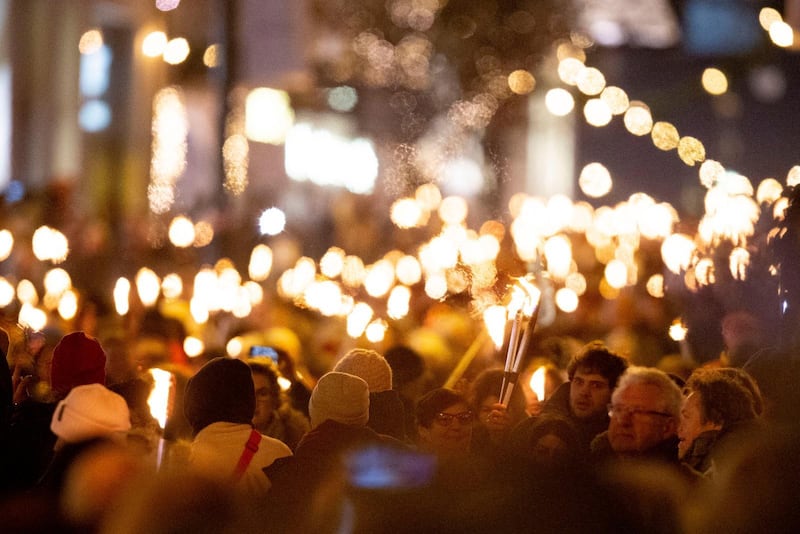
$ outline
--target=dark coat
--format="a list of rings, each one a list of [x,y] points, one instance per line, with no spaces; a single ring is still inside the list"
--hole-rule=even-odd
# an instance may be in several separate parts
[[[263,470],[272,482],[264,512],[274,532],[319,532],[320,524],[330,523],[334,519],[309,513],[319,499],[340,497],[347,484],[346,458],[349,453],[373,445],[406,447],[403,443],[389,436],[379,434],[367,426],[347,425],[331,420],[326,420],[303,436],[291,457],[281,458]],[[332,486],[341,489],[330,494]]]
[[[614,452],[612,448],[606,431],[598,435],[591,443],[591,451],[592,459],[600,461],[627,458],[633,458],[643,460],[647,460],[658,461],[670,464],[678,464],[678,446],[679,440],[677,436],[673,436],[659,443],[650,449],[637,453],[621,455]]]
[[[574,427],[578,433],[579,441],[582,452],[588,455],[592,441],[597,436],[607,430],[609,425],[609,416],[604,412],[596,417],[584,418],[578,418],[571,411],[569,402],[570,390],[570,382],[562,383],[546,402],[541,410],[543,414],[548,413],[560,416],[568,420]],[[533,426],[533,421],[526,423]]]
[[[13,459],[8,468],[7,479],[8,483],[13,489],[22,490],[31,488],[36,484],[47,469],[53,457],[56,437],[50,429],[51,420],[56,407],[56,403],[45,403],[32,400],[21,402],[14,411],[9,432],[9,458]]]
[[[405,408],[398,392],[394,390],[383,391],[370,393],[370,399],[369,418],[367,426],[372,429],[377,433],[387,435],[404,442],[408,442],[405,426]]]
[[[719,463],[724,463],[731,452],[737,450],[744,439],[754,435],[761,435],[765,429],[758,419],[744,421],[725,426],[723,429],[706,431],[698,435],[681,461],[686,466],[705,477],[713,477],[714,473],[719,467]]]

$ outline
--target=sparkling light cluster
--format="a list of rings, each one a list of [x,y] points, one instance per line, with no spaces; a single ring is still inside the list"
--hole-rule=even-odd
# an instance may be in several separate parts
[[[150,209],[153,213],[166,213],[175,201],[175,184],[185,170],[188,132],[188,120],[185,106],[181,92],[178,88],[168,87],[160,91],[154,98],[152,126],[152,152],[150,172],[150,183],[148,187],[148,197]]]

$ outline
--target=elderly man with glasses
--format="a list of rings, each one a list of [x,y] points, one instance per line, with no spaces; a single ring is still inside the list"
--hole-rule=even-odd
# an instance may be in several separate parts
[[[608,431],[598,435],[592,443],[592,456],[599,460],[614,458],[635,458],[677,463],[678,459],[678,439],[677,434],[682,398],[680,387],[665,373],[655,368],[630,366],[622,376],[612,395],[609,410],[610,421]]]

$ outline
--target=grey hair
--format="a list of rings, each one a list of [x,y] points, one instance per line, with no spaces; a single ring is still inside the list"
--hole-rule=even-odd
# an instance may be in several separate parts
[[[614,402],[621,392],[632,385],[652,385],[659,389],[661,393],[661,402],[663,406],[661,409],[675,417],[679,417],[683,397],[681,390],[677,384],[664,372],[656,368],[640,366],[629,366],[620,378],[617,386],[612,395],[612,402]]]

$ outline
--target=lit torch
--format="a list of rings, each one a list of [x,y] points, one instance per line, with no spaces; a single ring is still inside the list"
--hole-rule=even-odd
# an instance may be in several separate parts
[[[508,316],[513,318],[512,326],[508,346],[504,374],[499,400],[501,404],[507,405],[519,374],[519,369],[537,321],[541,292],[526,276],[517,279],[518,283],[513,286],[510,301],[508,307]]]
[[[541,402],[545,400],[546,371],[546,366],[539,366],[532,375],[529,383],[531,391],[533,391],[536,396],[538,401]]]
[[[679,343],[681,357],[688,362],[693,362],[693,357],[686,338],[688,330],[680,318],[676,318],[669,328],[669,337]]]
[[[493,306],[489,306],[483,313],[484,326],[459,361],[444,384],[445,388],[453,388],[467,369],[474,358],[485,344],[487,337],[491,338],[495,346],[499,349],[502,345],[505,333],[506,320],[506,309],[502,306],[497,305]]]
[[[151,368],[149,372],[154,382],[153,387],[147,401],[152,416],[158,423],[161,430],[158,446],[156,460],[156,469],[160,470],[164,455],[165,443],[163,434],[170,411],[170,397],[172,392],[173,382],[173,378],[172,373],[161,369]]]

